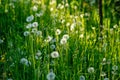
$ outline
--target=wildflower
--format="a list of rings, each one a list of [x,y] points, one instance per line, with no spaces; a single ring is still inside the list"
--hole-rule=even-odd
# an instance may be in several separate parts
[[[55,33],[56,35],[60,35],[61,34],[61,30],[59,29],[57,29]]]
[[[38,27],[38,22],[33,22],[32,25],[32,27]]]
[[[104,80],[109,80],[109,78],[104,78]]]
[[[34,16],[32,14],[30,17],[29,15],[26,19],[27,22],[31,22],[34,18]]]
[[[32,8],[32,9],[35,13],[38,9],[38,6],[34,5]]]
[[[85,80],[85,78],[82,74],[80,77],[80,80]]]
[[[31,33],[29,31],[25,31],[24,34],[24,36],[27,36]]]
[[[4,42],[1,38],[0,40],[0,44]]]
[[[22,58],[20,61],[21,64],[28,66],[29,65],[29,61],[25,58]]]
[[[112,68],[113,71],[117,71],[118,70],[118,66],[114,65]]]
[[[51,57],[54,58],[58,58],[59,56],[59,55],[58,51],[54,51],[51,53]]]
[[[88,70],[89,73],[94,73],[94,68],[93,67],[89,67]]]
[[[54,71],[49,71],[51,72],[47,74],[47,80],[54,80],[55,78],[55,73],[52,72]]]
[[[63,35],[63,38],[67,40],[69,39],[69,35],[68,34],[64,34],[66,35]]]
[[[60,42],[60,44],[66,44],[67,43],[67,39],[63,38],[62,38]]]

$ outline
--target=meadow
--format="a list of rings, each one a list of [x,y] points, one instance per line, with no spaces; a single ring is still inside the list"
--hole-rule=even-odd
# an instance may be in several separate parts
[[[102,11],[103,9],[103,23],[102,28],[103,26],[102,32],[100,29],[101,25],[100,24],[99,10],[98,5],[98,0],[0,0],[0,80],[120,80],[120,23],[119,14],[117,9],[120,9],[118,5],[115,9],[114,0],[103,0],[102,5],[103,3]]]

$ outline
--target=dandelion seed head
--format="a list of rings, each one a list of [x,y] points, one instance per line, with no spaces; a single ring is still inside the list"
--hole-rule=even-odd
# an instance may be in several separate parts
[[[38,27],[38,22],[33,22],[32,25],[32,27]]]
[[[31,32],[33,33],[37,33],[37,28],[33,28]]]
[[[113,27],[114,29],[118,28],[118,25],[116,23]]]
[[[52,36],[48,36],[46,40],[44,41],[49,42],[54,38]]]
[[[57,29],[55,33],[56,35],[60,35],[61,34],[61,30],[59,29]]]
[[[34,18],[34,16],[32,14],[30,17],[29,15],[26,19],[27,22],[31,22]]]
[[[118,69],[118,67],[119,66],[116,65],[112,66],[112,70],[115,71],[119,70]]]
[[[105,72],[101,72],[100,75],[101,76],[103,77],[107,75],[106,74]]]
[[[80,36],[80,38],[84,38],[84,34],[80,34],[79,38]]]
[[[36,34],[37,36],[41,36],[42,38],[42,31],[37,31]]]
[[[72,25],[71,23],[70,29],[71,31],[74,30],[75,26],[75,23],[73,23]]]
[[[62,38],[60,42],[61,45],[62,43],[62,45],[67,43],[67,39],[63,38]]]
[[[59,55],[58,51],[54,51],[51,53],[51,57],[54,58],[58,58],[59,56]]]
[[[30,32],[29,31],[25,31],[24,34],[24,36],[26,36],[30,35]]]
[[[66,24],[67,27],[71,25],[70,24],[68,21]]]
[[[94,73],[94,68],[93,67],[89,67],[88,70],[89,73]]]
[[[8,78],[10,79],[6,79],[9,80],[14,80],[12,78]]]
[[[68,34],[64,34],[62,38],[68,40],[69,39],[69,35]]]
[[[85,80],[85,76],[81,75],[79,80]]]
[[[69,4],[67,3],[66,2],[65,7],[69,7]]]
[[[54,74],[52,70],[51,73],[50,71],[47,75],[47,80],[54,80],[56,75],[55,76],[55,72]]]
[[[38,6],[34,5],[32,8],[32,9],[35,13],[38,9]]]
[[[51,49],[55,49],[56,47],[53,43],[50,47]]]
[[[29,61],[25,58],[21,58],[20,63],[24,65],[29,66]]]
[[[4,42],[1,38],[0,40],[0,44]]]
[[[109,78],[104,78],[104,80],[109,80]]]

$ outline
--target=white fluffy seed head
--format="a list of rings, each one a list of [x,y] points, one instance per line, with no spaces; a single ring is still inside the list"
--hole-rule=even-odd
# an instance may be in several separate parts
[[[58,51],[54,51],[51,53],[51,57],[54,58],[58,58],[59,56],[59,55]]]

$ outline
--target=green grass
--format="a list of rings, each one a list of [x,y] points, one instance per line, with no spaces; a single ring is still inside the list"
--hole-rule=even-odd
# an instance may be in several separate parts
[[[109,80],[118,80],[120,79],[120,48],[120,22],[116,16],[116,14],[113,10],[113,4],[110,8],[111,0],[107,2],[103,2],[103,25],[104,27],[102,32],[103,38],[99,37],[100,33],[99,24],[99,14],[98,9],[96,3],[91,5],[83,0],[73,1],[68,0],[68,2],[63,2],[59,1],[51,4],[52,0],[34,0],[38,2],[33,2],[33,0],[25,0],[27,1],[21,0],[16,1],[14,0],[0,0],[0,68],[1,66],[0,73],[0,79],[5,80],[9,80],[10,78],[14,80],[47,80],[47,76],[48,78],[51,73],[53,76],[50,76],[54,78],[54,73],[56,75],[54,80],[84,80],[83,77],[87,80],[108,80],[104,78],[109,78]],[[33,24],[33,22],[37,22],[38,26],[35,25],[28,29],[25,27],[29,24]],[[32,21],[28,22],[25,20],[32,15],[35,17]],[[57,51],[59,54],[57,57],[55,53],[55,55],[51,56],[53,51]],[[59,29],[61,33],[58,35],[56,35],[56,30]],[[70,37],[67,39],[62,37],[66,35]],[[65,40],[64,44],[61,44],[61,39]],[[25,31],[29,32],[28,35],[25,36]],[[53,56],[56,57],[57,58],[53,58]],[[34,6],[34,11],[33,9]],[[80,78],[81,75],[81,79]]]

